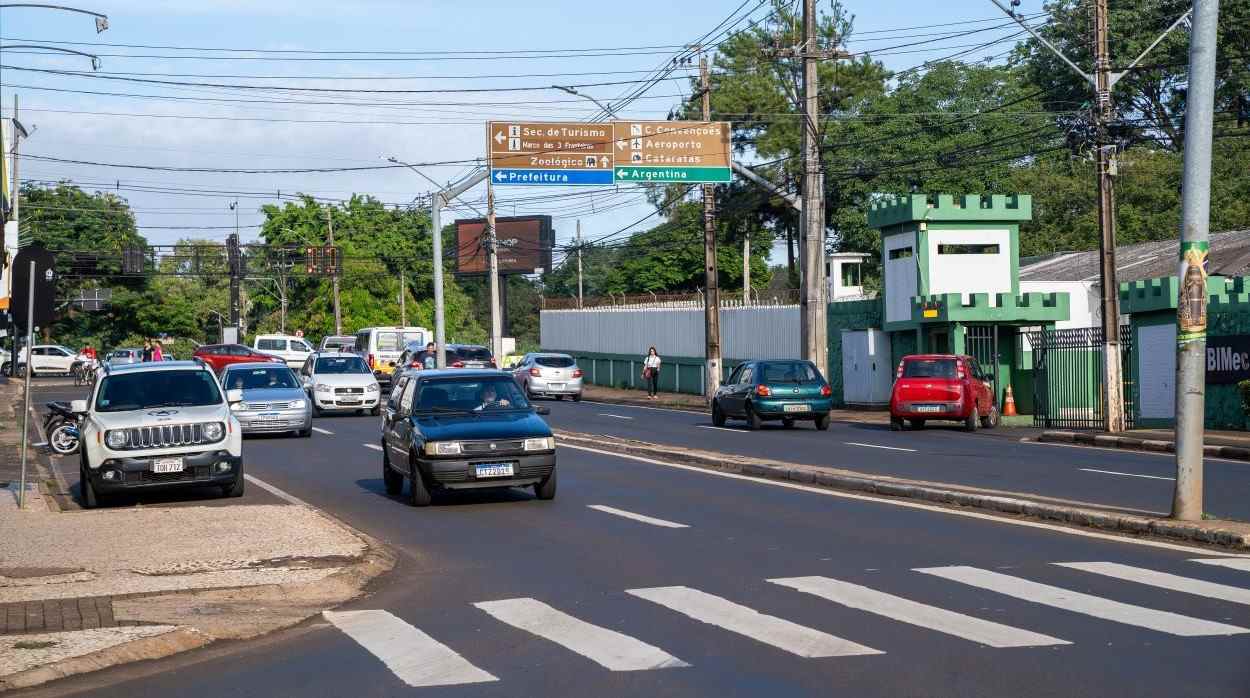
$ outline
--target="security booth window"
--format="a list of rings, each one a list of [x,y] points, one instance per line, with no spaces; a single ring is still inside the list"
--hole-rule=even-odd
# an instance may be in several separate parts
[[[857,287],[861,285],[861,264],[857,262],[846,262],[841,265],[842,277],[841,282],[843,287]]]

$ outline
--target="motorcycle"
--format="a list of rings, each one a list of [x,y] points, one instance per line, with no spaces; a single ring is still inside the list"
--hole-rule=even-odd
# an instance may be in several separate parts
[[[80,439],[79,425],[81,414],[74,412],[64,402],[50,402],[45,405],[48,411],[44,418],[43,427],[48,439],[49,446],[56,454],[67,455],[78,452]]]

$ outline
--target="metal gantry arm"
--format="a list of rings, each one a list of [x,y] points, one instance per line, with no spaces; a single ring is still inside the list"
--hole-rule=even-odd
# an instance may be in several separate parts
[[[97,70],[101,67],[102,62],[98,55],[61,47],[33,44],[6,44],[0,46],[0,51],[22,48],[27,49],[34,49],[57,52],[87,57],[91,60],[93,70]]]
[[[1048,49],[1093,87],[1097,88],[1094,75],[1083,70],[1065,55],[1056,47],[1038,33],[999,0],[989,0],[994,4]]]
[[[604,104],[597,99],[590,95],[582,93],[571,87],[556,85],[552,85],[553,89],[560,90],[572,95],[581,97],[590,101],[602,109],[609,118],[616,119],[617,116],[609,104]]]
[[[0,9],[16,8],[51,9],[86,14],[94,17],[97,33],[101,33],[109,28],[108,18],[107,15],[83,9],[59,5],[31,3],[4,3],[0,5]]]
[[[800,213],[803,209],[803,199],[796,194],[786,191],[749,168],[735,161],[731,163],[732,170],[749,181],[761,187],[780,198],[796,211]]]

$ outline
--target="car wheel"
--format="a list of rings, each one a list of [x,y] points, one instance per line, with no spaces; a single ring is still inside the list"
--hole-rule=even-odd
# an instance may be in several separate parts
[[[243,496],[245,489],[245,480],[241,466],[233,484],[222,487],[222,493],[224,497],[233,498],[239,498]]]
[[[387,494],[392,496],[396,496],[402,493],[404,477],[392,468],[385,443],[383,453],[382,463],[384,487]]]
[[[795,424],[795,420],[792,418],[783,418],[782,421],[783,427],[787,429],[792,429]]]
[[[964,421],[964,429],[968,432],[974,432],[978,429],[979,415],[979,410],[975,402],[967,417]]]
[[[714,426],[721,427],[725,426],[726,418],[717,400],[713,400],[712,405],[712,421]]]
[[[410,462],[409,471],[410,488],[408,502],[411,506],[418,507],[426,507],[431,503],[432,497],[430,492],[424,483],[418,467],[415,463]]]
[[[322,410],[317,406],[315,401],[312,406],[312,417],[317,418],[324,416]]]
[[[312,433],[312,429],[303,429],[305,430],[300,430],[296,432],[298,437],[303,438],[310,438]]]
[[[366,410],[362,409],[358,409],[354,411],[357,416],[362,416],[365,414]]]
[[[544,480],[534,485],[535,496],[540,500],[551,500],[555,498],[557,487],[557,476],[555,468]]]
[[[523,387],[525,396],[527,400],[532,402],[536,400],[535,394],[531,391],[530,386],[527,381]]]
[[[762,421],[758,414],[754,410],[750,403],[747,403],[745,410],[745,416],[749,430],[759,430],[762,425]]]
[[[576,402],[581,402],[582,398],[582,393],[578,393],[573,395],[573,401]]]
[[[996,405],[992,405],[987,416],[981,418],[980,426],[984,428],[993,428],[999,425],[1000,421],[1000,415]]]
[[[100,506],[99,497],[88,479],[86,469],[80,467],[80,490],[83,509],[94,509]]]
[[[904,426],[904,422],[902,418],[892,416],[890,420],[890,427],[892,431],[901,431]]]
[[[815,419],[815,426],[817,430],[826,431],[829,427],[831,422],[831,418],[829,414],[825,414]]]
[[[562,395],[556,395],[555,398],[558,401],[562,401],[564,396]]]
[[[920,430],[924,428],[925,424],[925,419],[910,419],[909,422],[912,429],[916,430]]]
[[[380,404],[370,409],[370,414],[373,416],[379,416],[380,414]]]

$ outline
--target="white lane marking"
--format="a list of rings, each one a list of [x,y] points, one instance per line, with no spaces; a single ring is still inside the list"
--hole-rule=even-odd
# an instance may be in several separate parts
[[[1177,575],[1110,562],[1074,562],[1070,563],[1051,563],[1056,565],[1165,589],[1243,604],[1250,605],[1250,589],[1246,589]]]
[[[624,634],[585,622],[531,598],[511,599],[476,603],[474,605],[502,622],[551,641],[587,658],[612,671],[635,671],[690,666],[684,662],[658,648]]]
[[[292,495],[277,487],[249,474],[244,474],[245,480],[268,491],[281,499],[293,504],[304,506],[315,509],[316,508],[296,496]]]
[[[707,624],[722,628],[802,657],[825,657],[885,654],[884,652],[773,616],[762,614],[750,608],[686,586],[671,586],[625,590],[630,594],[656,603]]]
[[[1176,478],[1170,477],[1154,476],[1096,469],[1086,468],[1079,468],[1080,471],[1096,473],[1119,476],[1135,477],[1138,478],[1174,481]]]
[[[858,585],[821,576],[768,579],[771,583],[795,589],[845,606],[997,648],[1068,645],[1068,641],[923,604]]]
[[[324,611],[322,616],[379,659],[401,680],[413,687],[442,686],[499,681],[496,677],[474,666],[457,653],[414,626],[383,610],[365,610],[341,612]]]
[[[369,443],[361,444],[368,448],[381,452],[384,449],[380,445]]]
[[[325,435],[334,435],[334,432],[322,428],[316,427],[312,427],[312,431]]]
[[[846,445],[856,446],[889,450],[911,452],[916,452],[918,449],[908,448],[896,447],[873,444],[854,442],[845,442]]]
[[[966,584],[1035,603],[1062,609],[1120,623],[1141,627],[1180,636],[1228,635],[1250,633],[1248,629],[1125,603],[986,570],[965,566],[922,568],[915,571]]]
[[[608,413],[598,413],[599,416],[604,416],[609,417],[626,420],[634,420],[634,417],[627,416]]]
[[[707,412],[693,409],[678,409],[619,403],[611,403],[583,400],[584,404],[596,405],[616,408],[650,410],[657,411],[674,412],[686,414],[704,414]]]
[[[724,431],[743,434],[749,433],[749,430],[715,426],[711,425],[696,425],[700,428]]]
[[[597,505],[586,505],[592,509],[660,527],[673,528],[689,528],[688,525],[657,518],[635,513],[609,506],[595,504]]]
[[[1077,529],[1043,522],[1007,518],[1000,515],[953,509],[924,503],[857,494],[788,482],[732,473],[719,472],[696,466],[668,462],[645,457],[619,453],[561,442],[558,447],[594,453],[609,457],[635,461],[717,477],[750,482],[755,484],[795,490],[836,498],[864,501],[961,517],[977,519],[1002,524],[1045,530],[1053,532],[1120,543],[1177,551],[1194,555],[1217,554],[1203,548]],[[1250,555],[1230,555],[1226,557],[1238,557],[1250,559]]]
[[[1203,558],[1190,560],[1193,562],[1204,564],[1224,567],[1237,570],[1250,572],[1250,559],[1233,557],[1234,558],[1223,558],[1213,559]]]

